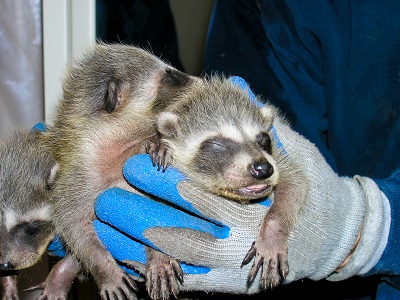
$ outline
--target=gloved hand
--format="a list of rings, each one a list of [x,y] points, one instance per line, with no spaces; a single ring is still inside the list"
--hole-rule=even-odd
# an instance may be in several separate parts
[[[258,275],[250,287],[247,281],[250,265],[241,267],[241,262],[257,235],[260,224],[268,210],[269,199],[259,203],[243,204],[232,201],[195,189],[183,175],[171,168],[162,173],[152,166],[147,155],[137,155],[128,160],[124,169],[125,176],[132,185],[143,191],[160,199],[159,201],[118,189],[111,189],[99,196],[95,208],[99,220],[95,224],[99,237],[118,261],[135,261],[137,270],[142,273],[145,262],[145,253],[143,244],[156,248],[188,264],[183,266],[185,274],[182,290],[197,290],[236,293],[254,293],[260,291]],[[289,272],[286,282],[290,282],[301,278],[337,280],[342,280],[354,275],[367,273],[378,261],[386,244],[390,221],[386,216],[390,215],[387,199],[371,179],[357,176],[353,178],[339,177],[330,167],[313,144],[277,119],[274,123],[274,130],[287,155],[296,157],[299,165],[310,181],[310,189],[304,206],[297,217],[297,221],[289,239]],[[336,271],[349,255],[360,234],[358,245],[345,267]]]

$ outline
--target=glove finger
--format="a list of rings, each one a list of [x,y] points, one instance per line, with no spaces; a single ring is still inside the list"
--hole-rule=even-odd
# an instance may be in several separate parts
[[[110,224],[114,227],[134,238],[139,240],[148,245],[153,246],[143,235],[144,230],[150,227],[176,227],[189,228],[207,233],[218,238],[226,238],[229,234],[229,228],[225,226],[221,226],[197,217],[160,202],[117,188],[113,188],[107,190],[98,197],[95,206],[95,211],[97,216],[102,222]]]
[[[251,299],[251,294],[257,293],[263,291],[258,283],[260,278],[259,273],[251,286],[248,285],[248,268],[222,267],[224,268],[218,268],[212,269],[208,274],[200,275],[186,275],[184,279],[184,283],[181,288],[181,291],[207,291],[209,294],[214,292],[227,294],[245,294],[248,296],[238,297],[231,297],[234,299]],[[261,297],[255,297],[255,299],[262,299],[262,295]],[[269,298],[263,296],[267,299]]]
[[[133,269],[124,265],[120,265],[128,274],[133,275],[140,278],[144,274],[146,259],[146,253],[143,245],[137,242],[130,239],[121,233],[107,225],[95,220],[93,224],[99,238],[102,242],[105,247],[118,262],[122,262],[126,260],[135,262],[137,270],[133,270]]]
[[[257,234],[257,232],[243,228],[239,231],[232,231],[228,239],[218,239],[214,237],[210,237],[206,233],[183,228],[157,228],[148,228],[144,233],[145,236],[161,249],[161,251],[173,257],[177,257],[182,261],[190,264],[210,267],[211,269],[224,267],[229,268],[240,268],[242,261],[254,240]]]
[[[146,249],[145,245],[133,239],[108,225],[98,220],[94,220],[94,227],[100,239],[107,249],[115,259],[121,262],[127,261],[134,262],[134,265],[140,268],[139,272],[143,273],[147,261],[146,254]],[[204,274],[210,271],[210,269],[205,267],[189,265],[181,262],[181,266],[184,273],[191,274]],[[139,274],[128,268],[124,267],[129,273],[134,272],[134,275],[139,276]]]
[[[190,199],[191,204],[198,210],[209,217],[225,224],[231,228],[237,227],[253,229],[257,231],[258,226],[268,211],[271,204],[271,200],[267,198],[261,201],[254,201],[247,203],[240,202],[231,200],[208,193],[198,189],[189,181],[185,180],[178,184],[178,189],[180,194],[187,199]]]
[[[66,251],[64,247],[64,245],[61,239],[57,236],[54,237],[54,238],[48,246],[47,251],[48,251],[50,255],[54,256],[63,257],[66,255]]]
[[[185,180],[185,176],[177,170],[171,167],[162,172],[156,170],[158,169],[152,165],[149,155],[145,154],[139,154],[129,158],[126,162],[123,169],[124,175],[128,182],[140,190],[144,191],[148,194],[152,195],[169,202],[183,209],[200,216],[206,218],[205,216],[190,204],[190,203],[180,196],[176,187],[179,182]]]

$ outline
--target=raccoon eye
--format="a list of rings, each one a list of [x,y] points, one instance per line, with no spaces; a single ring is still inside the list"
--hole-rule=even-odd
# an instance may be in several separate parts
[[[256,137],[256,141],[260,148],[270,154],[272,153],[272,145],[270,137],[267,133],[263,132],[260,132]]]
[[[211,150],[216,151],[223,151],[227,148],[226,147],[223,142],[217,139],[211,139],[204,141],[201,146],[201,148],[204,152],[204,150],[209,151]]]

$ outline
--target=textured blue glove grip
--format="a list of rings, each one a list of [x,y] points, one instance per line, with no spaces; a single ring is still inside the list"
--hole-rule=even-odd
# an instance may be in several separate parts
[[[206,216],[205,216],[200,212],[191,204],[181,197],[177,188],[177,184],[181,181],[186,179],[182,173],[171,167],[165,170],[165,172],[157,171],[157,168],[152,165],[149,155],[145,154],[138,154],[128,159],[125,164],[123,170],[125,178],[135,187],[157,197],[173,204],[204,219],[210,219]],[[218,221],[212,220],[211,221],[222,226],[225,226]]]
[[[54,256],[63,257],[67,254],[66,253],[63,243],[59,237],[57,236],[55,236],[51,243],[49,245],[47,249],[50,255]]]
[[[208,233],[218,238],[226,238],[229,234],[229,228],[225,226],[220,226],[208,221],[189,214],[160,202],[117,188],[111,188],[102,193],[98,198],[95,205],[95,211],[97,216],[102,222],[110,224],[121,231],[149,245],[155,247],[152,243],[144,237],[143,233],[148,228],[160,227],[171,228],[187,228]]]
[[[116,259],[121,262],[128,260],[138,262],[144,265],[146,264],[146,252],[145,248],[143,244],[138,242],[109,226],[108,225],[97,220],[94,221],[94,226],[100,239],[107,249],[112,255]],[[197,266],[188,265],[188,264],[181,263],[181,266],[184,273],[189,274],[203,274],[208,272],[211,270],[209,268]],[[136,275],[139,275],[129,268],[124,269],[129,273],[133,273]]]

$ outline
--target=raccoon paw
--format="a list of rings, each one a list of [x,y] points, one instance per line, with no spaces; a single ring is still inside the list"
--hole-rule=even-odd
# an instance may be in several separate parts
[[[104,283],[99,286],[100,294],[100,298],[103,300],[121,300],[126,299],[137,300],[136,292],[138,290],[134,281],[130,276],[123,272],[123,275],[118,278],[117,273],[115,276],[113,281]]]
[[[171,294],[172,294],[176,299],[180,289],[179,285],[183,283],[183,272],[178,261],[160,252],[155,252],[148,258],[148,262],[146,266],[146,288],[149,295],[153,300],[168,300]]]
[[[6,290],[1,293],[1,299],[14,300],[18,300],[20,299],[18,295],[18,292],[15,290]]]
[[[264,241],[257,239],[252,245],[242,262],[242,266],[248,264],[254,257],[254,261],[249,273],[248,280],[249,285],[253,282],[259,270],[262,268],[262,272],[260,280],[260,287],[265,290],[279,285],[284,280],[285,280],[289,270],[287,255],[287,246],[279,247],[269,247]]]
[[[24,290],[26,292],[30,292],[38,290],[42,290],[42,292],[36,300],[63,300],[67,299],[68,291],[57,285],[52,286],[47,284],[45,282],[38,285]]]
[[[16,291],[5,291],[4,294],[1,299],[14,300],[18,300],[20,299],[18,295],[18,292]]]
[[[153,166],[157,166],[159,172],[162,168],[162,172],[166,170],[170,163],[172,158],[171,151],[168,146],[159,139],[155,138],[146,141],[146,153],[148,153],[153,164]]]
[[[19,300],[17,285],[16,276],[6,276],[1,278],[1,284],[0,297],[1,299],[14,300]]]

